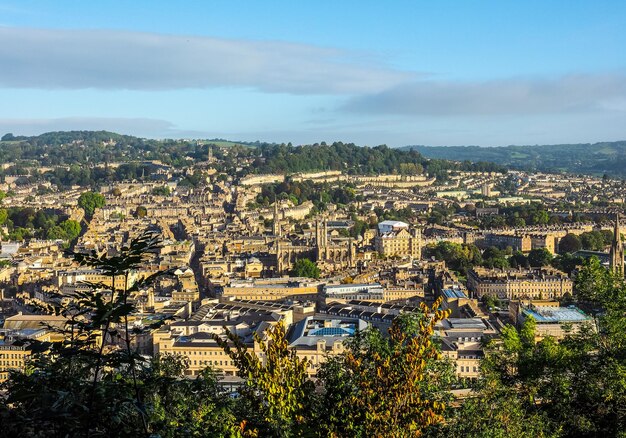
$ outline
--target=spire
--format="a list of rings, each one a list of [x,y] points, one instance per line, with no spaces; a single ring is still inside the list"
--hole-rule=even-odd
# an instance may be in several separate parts
[[[620,227],[619,222],[619,213],[620,212],[616,213],[615,223],[614,232],[614,240],[621,243]]]

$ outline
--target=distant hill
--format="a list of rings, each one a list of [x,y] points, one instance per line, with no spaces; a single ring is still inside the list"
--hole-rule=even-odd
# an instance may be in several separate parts
[[[142,160],[156,160],[176,166],[188,165],[188,159],[201,160],[205,159],[208,145],[213,145],[221,148],[237,146],[254,147],[265,143],[234,142],[222,139],[190,140],[166,139],[162,140],[148,139],[106,131],[60,131],[50,132],[35,136],[16,136],[10,133],[3,135],[0,139],[0,163],[30,162],[45,166],[65,165],[72,164],[83,165],[93,163],[116,162],[124,162]]]
[[[428,158],[442,159],[477,162],[485,161],[492,162],[512,168],[525,170],[559,172],[566,172],[599,175],[606,174],[616,177],[626,177],[626,141],[604,142],[590,144],[568,144],[525,146],[484,147],[472,146],[407,146],[399,149],[406,150],[414,150]]]

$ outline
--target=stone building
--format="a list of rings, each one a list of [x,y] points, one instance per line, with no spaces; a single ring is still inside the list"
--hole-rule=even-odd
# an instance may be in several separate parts
[[[479,267],[475,267],[467,273],[467,288],[478,298],[489,295],[504,299],[530,298],[535,299],[558,299],[566,293],[572,294],[573,282],[564,272],[549,268],[519,269],[491,269]]]
[[[398,221],[384,221],[378,224],[378,233],[374,239],[374,245],[378,253],[384,257],[409,257],[419,259],[421,256],[421,231],[416,228],[411,229],[408,224]]]

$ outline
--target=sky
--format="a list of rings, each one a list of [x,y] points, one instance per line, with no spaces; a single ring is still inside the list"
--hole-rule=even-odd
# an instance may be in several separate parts
[[[626,2],[621,0],[465,1],[371,1],[367,0],[265,1],[160,1],[0,0],[0,134],[31,135],[57,130],[103,129],[149,138],[225,138],[230,140],[305,143],[342,141],[365,145],[464,145],[555,144],[626,140]]]

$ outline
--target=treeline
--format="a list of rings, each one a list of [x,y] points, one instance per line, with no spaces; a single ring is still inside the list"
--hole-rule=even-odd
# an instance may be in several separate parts
[[[522,267],[523,268],[548,266],[555,261],[551,253],[546,248],[541,248],[533,249],[526,255],[518,251],[513,251],[510,247],[506,249],[500,249],[493,246],[482,250],[473,244],[462,244],[446,241],[442,241],[436,244],[429,245],[424,248],[424,254],[426,258],[433,258],[437,260],[444,260],[449,268],[464,275],[468,272],[467,271],[475,266],[481,266],[489,268],[497,268],[501,269]],[[555,263],[559,263],[558,257]]]
[[[357,199],[353,185],[345,184],[339,187],[326,183],[315,183],[309,180],[305,181],[295,181],[287,180],[280,183],[263,185],[260,193],[256,199],[256,203],[266,207],[273,203],[275,199],[282,200],[289,199],[294,205],[298,205],[311,200],[319,210],[324,210],[328,203],[342,204],[345,205]]]
[[[206,159],[207,153],[207,145],[200,145],[194,141],[145,139],[104,131],[70,131],[66,132],[52,132],[32,137],[16,136],[5,134],[0,142],[0,163],[16,162],[35,163],[41,166],[61,166],[75,164],[83,166],[92,164],[149,160],[157,160],[169,165],[178,167],[188,164],[188,157],[197,160]]]
[[[615,142],[604,142],[592,144],[572,144],[489,147],[467,146],[434,147],[422,146],[408,146],[402,149],[409,150],[415,150],[427,157],[435,159],[467,160],[476,161],[488,161],[518,169],[536,171],[584,173],[601,175],[605,173],[611,175],[622,178],[626,176],[626,141],[619,141]]]
[[[330,145],[324,143],[311,145],[295,146],[290,144],[270,145],[263,145],[255,149],[257,155],[253,168],[258,173],[291,173],[327,170],[340,170],[349,174],[388,174],[395,173],[409,175],[419,175],[425,173],[445,179],[447,170],[485,171],[506,173],[506,167],[490,163],[472,163],[468,161],[461,163],[456,163],[444,160],[430,160],[425,158],[418,152],[390,148],[384,145],[373,147],[360,147],[350,143],[335,142]]]
[[[327,170],[339,170],[351,174],[373,174],[397,173],[403,175],[418,175],[427,174],[445,181],[448,170],[483,171],[507,172],[504,166],[485,162],[473,163],[469,161],[459,162],[425,158],[417,152],[390,148],[384,145],[373,147],[360,147],[350,143],[317,144],[298,146],[257,142],[245,144],[222,141],[162,140],[145,139],[103,131],[71,131],[67,132],[53,132],[31,137],[4,135],[0,143],[0,163],[17,163],[4,171],[4,175],[36,175],[36,167],[70,166],[69,170],[56,168],[48,177],[57,185],[81,184],[101,180],[120,179],[137,173],[136,168],[140,166],[143,173],[151,167],[141,163],[135,164],[135,169],[127,166],[113,171],[93,165],[106,163],[125,162],[157,161],[176,167],[181,167],[207,159],[209,147],[218,161],[217,170],[240,176],[251,171],[261,173],[291,173]]]

